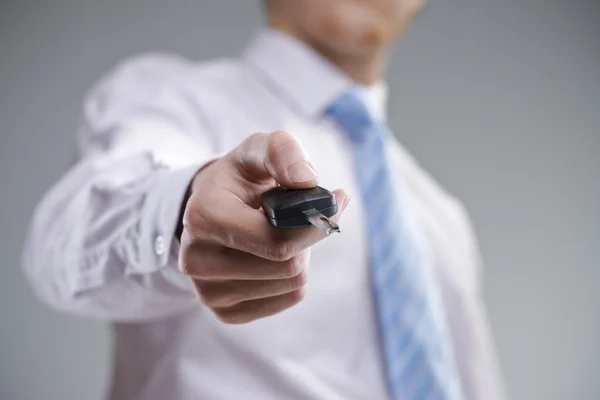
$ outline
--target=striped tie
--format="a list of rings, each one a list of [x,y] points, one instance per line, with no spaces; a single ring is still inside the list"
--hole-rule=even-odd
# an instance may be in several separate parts
[[[361,192],[363,204],[368,214],[368,239],[372,285],[377,306],[381,340],[391,398],[395,400],[448,399],[462,399],[460,384],[453,356],[438,285],[432,263],[432,255],[415,215],[408,206],[404,188],[397,174],[390,170],[385,144],[390,136],[385,125],[371,117],[358,89],[343,94],[329,108],[328,113],[349,136],[353,145],[357,179]]]

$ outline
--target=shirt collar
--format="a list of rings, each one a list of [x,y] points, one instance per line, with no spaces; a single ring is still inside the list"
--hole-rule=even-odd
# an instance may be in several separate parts
[[[366,105],[375,118],[384,120],[387,98],[387,85],[382,81],[369,86],[355,85],[350,78],[331,63],[308,46],[293,37],[271,28],[263,28],[257,33],[244,52],[244,59],[264,76],[268,82],[284,99],[310,118],[318,118],[322,116],[329,105],[340,95],[345,91],[357,86],[363,92]]]

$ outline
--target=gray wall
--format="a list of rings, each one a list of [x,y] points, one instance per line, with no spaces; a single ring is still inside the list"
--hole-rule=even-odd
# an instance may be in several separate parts
[[[600,2],[593,0],[456,0],[433,2],[397,49],[389,75],[392,124],[404,142],[442,183],[465,201],[475,222],[486,263],[485,295],[509,392],[512,399],[600,399],[600,297],[599,254],[600,156]],[[68,167],[74,151],[73,136],[82,97],[87,88],[115,62],[133,53],[157,49],[174,51],[199,59],[238,53],[252,29],[261,21],[259,1],[156,0],[152,1],[94,0],[62,1],[0,0],[0,255],[0,399],[100,399],[109,376],[110,342],[107,328],[98,323],[62,315],[46,309],[34,299],[19,270],[20,249],[30,213],[37,200]]]

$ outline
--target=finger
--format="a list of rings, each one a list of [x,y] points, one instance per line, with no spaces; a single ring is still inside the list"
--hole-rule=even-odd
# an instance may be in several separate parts
[[[274,280],[246,280],[224,281],[211,281],[195,280],[196,289],[201,298],[202,302],[209,307],[216,308],[230,307],[236,304],[246,301],[273,297],[292,292],[304,286],[307,281],[307,272],[303,271],[293,278]]]
[[[282,262],[268,260],[234,249],[203,243],[196,243],[182,250],[184,254],[181,261],[182,271],[190,277],[205,280],[270,280],[291,278],[296,276],[302,272],[308,264],[309,258],[309,249],[299,253],[290,259]]]
[[[209,234],[211,240],[229,248],[252,254],[261,258],[274,261],[286,261],[326,237],[325,233],[316,228],[312,227],[293,229],[284,229],[273,227],[268,221],[263,212],[242,204],[239,199],[223,199],[221,206],[213,210],[216,214],[211,217],[218,223],[206,224],[195,224],[200,227],[210,225],[214,227],[210,232],[198,232],[198,236],[206,238]],[[335,190],[334,194],[338,203],[338,212],[331,219],[338,224],[342,214],[350,199],[344,190]]]
[[[318,183],[318,177],[302,146],[296,137],[288,132],[276,131],[270,134],[262,133],[253,134],[245,140],[235,149],[224,157],[243,179],[250,182],[260,184],[274,180],[281,185],[292,188],[308,188],[315,187]],[[246,203],[253,200],[243,197],[248,195],[247,189],[235,193]],[[255,193],[252,195],[257,196],[262,193]],[[263,188],[264,184],[259,186]]]
[[[307,288],[303,287],[292,292],[284,294],[279,296],[243,302],[230,307],[218,308],[212,308],[219,319],[224,322],[230,324],[240,324],[249,322],[261,318],[267,317],[281,312],[299,303],[304,298]]]

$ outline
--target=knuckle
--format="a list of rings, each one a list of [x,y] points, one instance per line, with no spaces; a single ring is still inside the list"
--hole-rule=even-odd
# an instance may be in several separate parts
[[[289,260],[285,261],[281,269],[282,271],[282,278],[292,278],[296,276],[302,272],[304,266],[303,261],[300,256],[294,256]]]
[[[237,164],[242,164],[254,153],[256,148],[258,148],[260,143],[264,143],[266,135],[268,134],[260,132],[256,132],[247,137],[239,146],[235,148],[231,154],[233,157],[233,161]]]
[[[183,224],[185,228],[191,235],[192,240],[197,243],[225,241],[226,246],[233,243],[238,233],[239,229],[223,220],[223,213],[219,210],[209,205],[222,204],[222,199],[215,189],[214,191],[208,191],[201,201],[204,205],[194,205],[186,208],[183,219]]]
[[[304,299],[306,295],[306,291],[305,287],[302,287],[292,292],[291,301],[292,305],[296,304],[300,302]]]
[[[292,278],[291,279],[291,283],[292,289],[297,289],[302,287],[306,284],[308,279],[308,275],[306,271],[302,270],[299,274]]]
[[[296,141],[296,139],[294,135],[286,131],[282,130],[276,130],[271,133],[269,138],[269,142],[270,146],[278,147],[282,145],[283,144]]]
[[[294,242],[289,240],[285,240],[283,241],[277,242],[270,245],[267,250],[267,256],[270,260],[275,261],[280,261],[280,262],[289,260],[294,257],[295,253],[296,246]]]
[[[196,263],[194,262],[194,258],[192,253],[193,251],[189,245],[181,249],[181,253],[178,265],[180,272],[189,277],[194,276],[196,271]]]
[[[267,154],[267,158],[270,160],[274,160],[278,159],[278,155],[281,151],[284,146],[293,144],[298,142],[295,136],[288,132],[280,130],[272,132],[269,136],[266,150]]]
[[[192,201],[190,201],[186,207],[184,212],[183,221],[183,226],[188,230],[194,233],[194,236],[202,234],[202,231],[207,224],[207,217],[205,212],[202,206]]]
[[[189,277],[195,276],[196,275],[194,267],[189,258],[189,257],[184,256],[181,260],[179,267],[180,271],[185,275]]]

